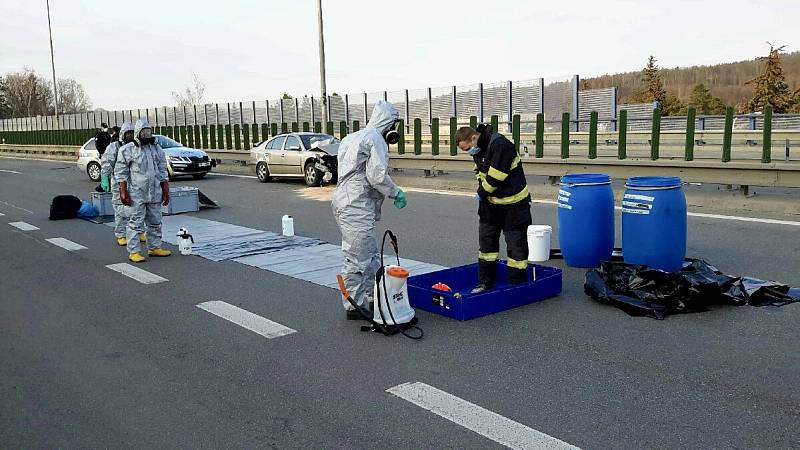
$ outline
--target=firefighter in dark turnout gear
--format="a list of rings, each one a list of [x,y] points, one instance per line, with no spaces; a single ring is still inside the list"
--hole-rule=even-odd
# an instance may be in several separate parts
[[[499,133],[493,131],[491,126],[483,124],[474,129],[465,126],[458,130],[456,137],[458,147],[472,156],[476,166],[475,172],[479,183],[478,192],[479,200],[479,285],[471,292],[478,293],[492,289],[495,285],[499,255],[499,243],[501,232],[505,235],[508,255],[507,260],[509,284],[518,284],[527,282],[528,255],[527,228],[533,223],[530,209],[531,199],[521,161],[513,143]]]

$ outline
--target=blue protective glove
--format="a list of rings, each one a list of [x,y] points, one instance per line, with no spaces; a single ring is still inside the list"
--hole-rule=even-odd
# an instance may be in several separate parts
[[[109,192],[110,190],[110,177],[106,176],[101,176],[101,180],[100,184],[102,188],[105,192]]]
[[[397,195],[394,200],[394,206],[398,209],[402,209],[407,206],[407,198],[405,193],[401,190],[400,189]]]

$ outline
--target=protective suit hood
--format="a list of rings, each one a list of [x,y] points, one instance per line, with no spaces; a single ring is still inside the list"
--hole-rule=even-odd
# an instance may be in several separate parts
[[[126,132],[130,131],[134,131],[134,135],[135,137],[137,133],[135,130],[134,125],[130,122],[126,122],[121,126],[119,134],[119,140],[120,142],[124,142],[124,136]]]
[[[375,105],[372,114],[366,128],[375,128],[383,136],[399,118],[399,114],[396,108],[390,103],[384,100],[379,100]]]
[[[139,134],[143,128],[152,128],[147,120],[142,119],[138,119],[136,122],[134,129],[134,134],[135,138],[139,139]],[[121,129],[121,134],[123,134],[122,131]]]

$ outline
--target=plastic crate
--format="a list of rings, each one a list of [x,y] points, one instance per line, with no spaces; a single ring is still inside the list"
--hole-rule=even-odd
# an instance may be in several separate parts
[[[162,213],[165,215],[177,214],[187,212],[195,212],[199,211],[199,197],[198,193],[199,189],[195,187],[170,187],[170,204],[162,207]]]
[[[510,286],[507,282],[507,271],[505,263],[501,261],[498,265],[497,284],[493,290],[478,294],[469,293],[478,283],[478,263],[410,277],[408,281],[409,299],[412,307],[464,321],[547,299],[558,295],[562,289],[562,269],[538,265],[529,266],[529,283]],[[454,291],[445,292],[431,288],[438,283],[444,283]],[[534,270],[536,275],[534,280]]]
[[[115,214],[112,202],[112,193],[108,192],[98,192],[94,191],[90,193],[90,200],[92,204],[97,211],[99,216],[112,216]]]

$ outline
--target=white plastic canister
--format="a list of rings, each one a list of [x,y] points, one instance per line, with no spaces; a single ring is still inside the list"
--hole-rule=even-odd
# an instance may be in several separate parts
[[[548,225],[530,225],[528,228],[527,235],[529,251],[529,261],[534,262],[541,262],[548,261],[550,257],[551,243],[552,227]]]
[[[284,215],[282,218],[282,232],[283,236],[290,237],[294,237],[294,226],[293,217],[289,215]]]

